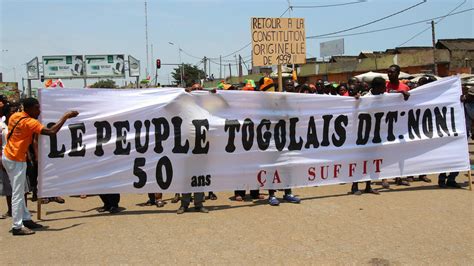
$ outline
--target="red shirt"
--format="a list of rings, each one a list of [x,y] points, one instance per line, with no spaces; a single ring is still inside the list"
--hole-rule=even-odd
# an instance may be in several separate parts
[[[408,92],[410,89],[407,85],[401,82],[397,83],[399,84],[397,85],[390,83],[390,81],[387,81],[386,84],[386,92],[391,92],[389,91],[394,90],[398,92]]]

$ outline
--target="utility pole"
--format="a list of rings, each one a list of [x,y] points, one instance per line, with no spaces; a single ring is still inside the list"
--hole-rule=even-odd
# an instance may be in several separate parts
[[[432,37],[433,55],[433,70],[435,75],[438,75],[438,71],[436,59],[436,46],[435,29],[435,23],[433,19],[431,22],[432,33]]]
[[[211,78],[211,59],[209,59],[208,62],[209,62],[208,71],[208,78]]]
[[[206,80],[207,76],[207,58],[205,55],[203,59],[204,69],[205,77],[204,77]]]
[[[230,75],[229,77],[231,80],[232,76],[231,67],[231,63],[229,63],[229,71]]]
[[[149,59],[148,42],[148,32],[147,15],[147,2],[145,0],[145,29],[146,47],[146,77],[150,76],[149,75]]]
[[[151,46],[150,49],[150,58],[151,66],[150,73],[154,73],[155,66],[153,58],[154,58],[153,51],[153,43],[149,46]]]
[[[219,79],[222,79],[222,57],[220,54],[219,60],[220,58],[219,65]]]
[[[240,54],[239,55],[238,71],[239,75],[239,83],[242,83],[242,75],[243,77],[242,68],[242,58]]]

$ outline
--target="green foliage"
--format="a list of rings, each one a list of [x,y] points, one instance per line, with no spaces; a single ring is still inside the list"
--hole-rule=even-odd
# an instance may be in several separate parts
[[[90,86],[92,88],[117,88],[117,86],[114,80],[108,79],[104,80],[100,80]]]
[[[193,65],[187,64],[183,64],[183,79],[185,83],[185,87],[189,87],[193,85],[193,82],[199,82],[200,79],[204,79],[205,77],[204,71],[199,69],[198,67]],[[181,76],[180,67],[176,67],[178,68],[174,68],[173,72],[171,74],[176,83],[179,84],[181,79]]]

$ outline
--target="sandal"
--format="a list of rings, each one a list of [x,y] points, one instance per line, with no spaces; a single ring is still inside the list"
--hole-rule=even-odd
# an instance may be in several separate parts
[[[49,198],[42,198],[41,200],[41,204],[48,204],[50,202]]]
[[[164,201],[162,200],[157,200],[156,202],[156,206],[159,207],[164,207],[165,205]]]
[[[386,179],[382,179],[382,184],[381,184],[383,188],[388,189],[390,188],[390,186]]]
[[[143,205],[148,206],[152,206],[156,204],[156,202],[154,201],[149,200]]]
[[[243,198],[240,196],[236,196],[235,199],[235,201],[243,201]]]
[[[58,203],[60,204],[64,204],[65,202],[65,200],[63,198],[59,197],[54,197],[53,200]]]
[[[217,196],[213,193],[209,195],[209,199],[212,200],[217,200]]]
[[[431,179],[427,178],[426,175],[420,175],[419,178],[420,181],[423,181],[427,183],[431,183],[432,182]]]
[[[180,197],[178,193],[176,193],[174,197],[171,201],[172,203],[176,203],[180,201]]]
[[[370,193],[378,195],[380,194],[380,192],[371,188],[369,189],[365,189],[364,192],[366,193]]]

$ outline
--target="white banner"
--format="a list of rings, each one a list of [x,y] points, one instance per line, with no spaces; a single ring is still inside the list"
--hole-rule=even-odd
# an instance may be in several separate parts
[[[89,89],[40,89],[40,99],[43,125],[54,122],[67,110],[76,110],[80,112],[78,117],[68,120],[56,137],[40,136],[40,173],[39,188],[41,196],[118,193],[224,191],[243,189],[273,189],[333,184],[421,174],[469,170],[467,141],[463,108],[460,102],[461,84],[458,77],[444,79],[413,90],[408,101],[404,101],[401,94],[389,94],[363,97],[358,100],[350,97],[303,94],[232,91],[218,91],[215,95],[203,90],[190,94],[181,89],[168,88],[135,90]]]

